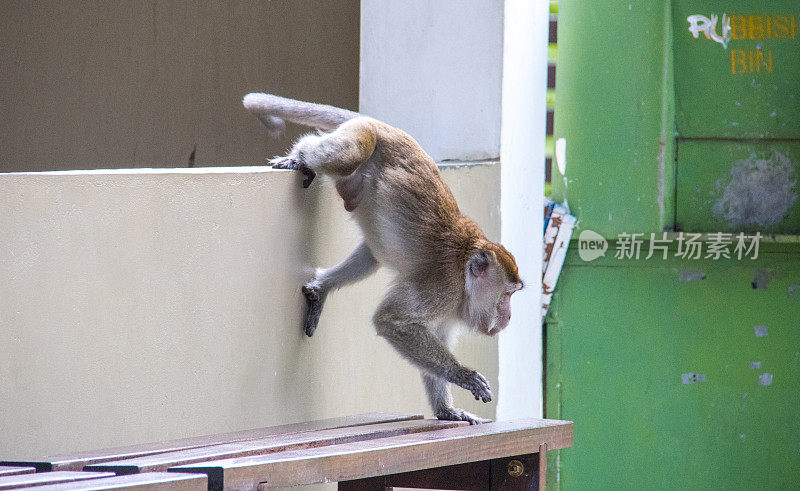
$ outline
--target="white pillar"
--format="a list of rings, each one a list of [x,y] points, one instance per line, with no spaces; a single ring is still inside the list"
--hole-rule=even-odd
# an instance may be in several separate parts
[[[361,6],[360,111],[404,130],[411,134],[437,162],[448,160],[472,161],[496,159],[500,156],[501,87],[503,26],[503,2],[499,0],[414,0],[392,1],[363,0]]]
[[[541,417],[543,410],[543,362],[541,318],[541,297],[545,135],[547,50],[549,13],[548,0],[505,0],[505,13],[502,97],[501,170],[501,232],[504,245],[515,254],[526,288],[512,297],[512,322],[499,339],[499,386],[497,418]]]

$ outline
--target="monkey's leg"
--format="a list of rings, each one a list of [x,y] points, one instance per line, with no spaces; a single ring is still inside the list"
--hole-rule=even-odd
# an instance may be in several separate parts
[[[344,123],[331,133],[319,135],[310,134],[301,138],[286,157],[277,157],[269,161],[274,168],[300,170],[305,176],[303,186],[308,187],[318,171],[336,177],[344,177],[351,174],[373,154],[377,140],[375,126],[375,121],[368,118],[361,117],[350,120]]]
[[[362,242],[343,262],[330,268],[316,270],[315,279],[303,286],[302,291],[306,298],[307,308],[304,324],[304,331],[309,337],[314,334],[321,314],[323,305],[328,292],[359,280],[373,273],[378,267],[378,263],[366,244]]]
[[[492,421],[477,416],[462,409],[454,408],[449,382],[439,377],[423,372],[422,376],[429,401],[436,417],[441,420],[460,421],[466,421],[473,425]]]

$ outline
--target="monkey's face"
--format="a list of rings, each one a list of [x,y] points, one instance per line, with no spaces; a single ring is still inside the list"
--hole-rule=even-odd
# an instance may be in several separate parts
[[[467,324],[492,337],[508,326],[511,316],[510,301],[512,294],[523,287],[522,281],[511,281],[508,273],[492,251],[480,251],[472,256],[467,264],[466,279],[466,290],[469,304]]]

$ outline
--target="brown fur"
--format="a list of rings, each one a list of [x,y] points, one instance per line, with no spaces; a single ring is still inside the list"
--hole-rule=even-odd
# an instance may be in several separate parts
[[[364,233],[364,241],[345,261],[331,268],[317,270],[316,277],[302,288],[308,307],[303,329],[310,337],[315,331],[327,293],[369,275],[382,264],[396,271],[395,283],[379,307],[373,319],[377,332],[397,349],[399,353],[421,369],[427,393],[435,415],[442,419],[464,420],[476,425],[484,420],[452,406],[449,383],[463,387],[485,403],[491,400],[491,388],[482,375],[459,364],[448,348],[454,339],[453,321],[458,321],[483,334],[494,335],[506,327],[510,318],[510,295],[521,287],[518,268],[512,255],[501,245],[490,241],[474,221],[463,215],[434,162],[408,133],[370,118],[355,116],[328,106],[314,105],[263,94],[251,94],[245,98],[245,105],[264,121],[274,125],[284,116],[291,121],[307,123],[319,112],[322,127],[335,130],[327,134],[306,136],[299,140],[288,156],[273,159],[273,167],[303,171],[306,187],[318,172],[333,178],[346,210],[351,213]]]

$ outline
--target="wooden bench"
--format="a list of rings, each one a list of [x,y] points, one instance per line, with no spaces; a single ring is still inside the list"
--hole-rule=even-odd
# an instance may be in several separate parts
[[[422,419],[421,415],[391,414],[366,414],[361,415],[117,448],[39,458],[0,461],[0,489],[21,488],[35,480],[38,485],[53,483],[56,489],[263,489],[269,487],[338,482],[341,490],[381,490],[393,487],[440,489],[537,489],[543,486],[546,474],[546,451],[572,446],[572,423],[568,421],[528,419],[470,426],[465,423]],[[15,474],[2,475],[4,467]],[[42,491],[50,486],[36,487]]]

